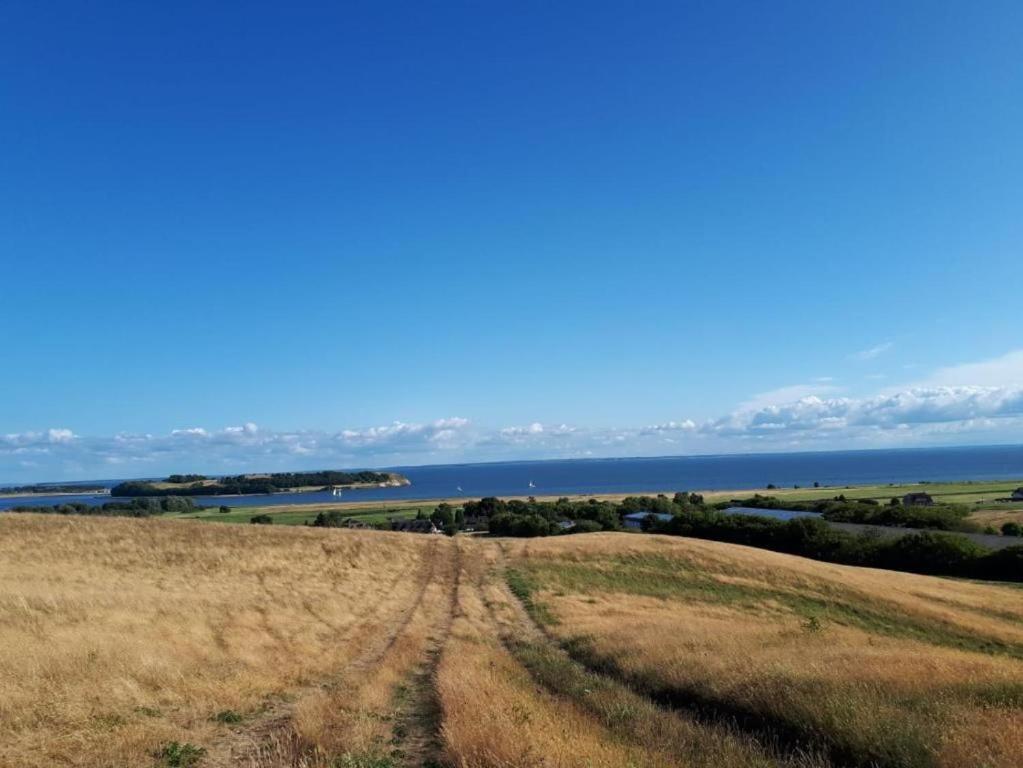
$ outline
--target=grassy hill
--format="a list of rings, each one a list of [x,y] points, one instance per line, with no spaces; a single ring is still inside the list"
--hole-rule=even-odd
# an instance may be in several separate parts
[[[1023,595],[1019,588],[839,566],[721,543],[649,535],[599,534],[526,541],[279,526],[213,526],[182,520],[25,516],[0,514],[0,766],[252,766],[256,768],[395,768],[399,766],[882,766],[1016,766],[1023,746]]]

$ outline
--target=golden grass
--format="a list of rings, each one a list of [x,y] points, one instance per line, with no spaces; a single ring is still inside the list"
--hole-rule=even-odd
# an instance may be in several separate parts
[[[195,744],[206,751],[196,768],[328,768],[335,765],[421,766],[431,760],[459,768],[829,765],[827,755],[801,752],[720,718],[657,706],[648,695],[670,692],[808,726],[829,743],[876,753],[885,765],[1016,766],[1023,746],[1023,591],[1009,587],[830,565],[760,550],[680,538],[607,533],[529,541],[433,537],[370,531],[206,525],[196,522],[24,515],[0,515],[0,767],[154,768],[168,763],[157,752],[171,742]],[[559,621],[539,629],[506,585],[506,568],[522,574],[531,584],[534,614]],[[588,639],[571,651],[582,662],[613,661],[606,674],[584,669],[551,640]]]
[[[605,535],[513,543],[506,547],[538,583],[536,598],[559,622],[549,629],[560,639],[587,638],[586,654],[615,663],[624,676],[652,688],[684,694],[728,708],[770,715],[784,724],[826,733],[834,745],[893,764],[1016,766],[1023,751],[1023,661],[1023,601],[1019,589],[818,563],[785,555],[712,542],[652,536]],[[1001,653],[980,652],[986,642]]]
[[[452,540],[435,538],[428,543],[434,554],[430,563],[430,571],[415,605],[402,620],[393,634],[384,633],[367,644],[356,663],[349,665],[342,683],[331,688],[319,690],[299,703],[296,709],[293,726],[301,741],[321,755],[352,755],[385,757],[394,750],[394,717],[404,715],[402,728],[409,732],[417,719],[430,714],[408,709],[426,706],[431,702],[411,701],[408,687],[415,684],[414,674],[427,672],[423,666],[428,653],[437,651],[448,635],[453,608],[451,590],[458,566],[457,547]],[[429,738],[432,734],[406,733],[401,747],[422,756],[430,752]]]
[[[438,669],[437,686],[443,713],[443,736],[447,761],[461,768],[487,768],[491,766],[610,768],[671,765],[645,754],[642,749],[620,744],[573,703],[561,700],[541,690],[503,646],[482,594],[483,570],[478,562],[468,564],[462,571],[454,625]]]
[[[1023,526],[1023,508],[1015,507],[990,510],[982,510],[974,512],[970,515],[968,519],[982,527],[993,526],[996,530],[1000,530],[1001,526],[1008,522],[1014,522]],[[1023,545],[1023,539],[1019,542]]]
[[[21,515],[0,518],[0,765],[24,768],[60,765],[105,766],[148,765],[160,745],[174,740],[215,747],[218,739],[229,737],[230,727],[214,720],[219,712],[231,711],[249,719],[344,669],[383,629],[397,621],[418,595],[426,542],[410,536],[348,532],[342,536],[304,529],[268,530],[256,526],[224,528],[149,520],[58,518]]]

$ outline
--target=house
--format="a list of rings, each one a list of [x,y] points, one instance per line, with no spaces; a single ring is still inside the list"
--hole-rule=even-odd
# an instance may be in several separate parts
[[[639,512],[627,514],[623,517],[623,524],[625,528],[635,530],[642,530],[644,521],[649,519],[653,522],[666,522],[673,519],[673,515],[665,513]]]
[[[437,534],[441,532],[430,519],[409,519],[391,521],[391,530],[396,531],[416,533]]]
[[[934,502],[932,498],[929,494],[922,492],[907,493],[903,498],[903,506],[932,506]]]
[[[559,529],[564,530],[569,530],[575,527],[576,523],[571,520],[562,520],[557,523]]]

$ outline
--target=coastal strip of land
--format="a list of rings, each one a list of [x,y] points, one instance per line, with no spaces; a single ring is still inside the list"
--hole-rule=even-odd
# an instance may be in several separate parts
[[[1014,490],[1023,486],[1023,481],[884,484],[858,486],[824,486],[804,488],[740,489],[696,492],[709,504],[740,500],[759,494],[765,494],[784,502],[805,502],[830,499],[841,496],[848,500],[869,499],[884,504],[912,493],[928,493],[937,504],[955,504],[969,507],[970,511],[967,521],[976,525],[976,536],[983,536],[985,545],[1001,537],[983,535],[980,531],[999,528],[1006,523],[1023,524],[1023,500],[1009,501]],[[210,507],[182,515],[181,519],[200,519],[214,522],[247,523],[256,515],[268,515],[277,525],[310,525],[322,513],[339,512],[368,525],[430,515],[438,505],[446,504],[457,509],[468,500],[463,497],[436,497],[410,500],[385,500],[361,501],[357,499],[311,504],[303,503],[232,506],[226,497],[222,507]],[[620,503],[629,497],[657,497],[657,492],[515,496],[501,496],[504,501],[524,501],[552,502],[565,498],[572,502],[595,500],[602,502]],[[899,535],[913,531],[902,528],[888,531]],[[1000,546],[1008,546],[1008,541],[999,541]]]
[[[366,470],[352,471],[329,471],[301,472],[256,473],[233,476],[209,477],[202,475],[171,475],[163,480],[127,481],[119,483],[110,489],[111,496],[119,497],[176,496],[235,496],[356,489],[398,487],[409,484],[409,480],[398,473]]]

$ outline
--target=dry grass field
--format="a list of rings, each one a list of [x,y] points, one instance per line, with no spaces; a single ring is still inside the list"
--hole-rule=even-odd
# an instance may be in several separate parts
[[[548,632],[590,668],[602,671],[661,702],[710,717],[730,718],[783,742],[812,746],[836,764],[919,766],[1019,766],[1023,749],[1023,595],[1019,588],[825,564],[771,552],[711,542],[655,536],[594,535],[505,543],[519,590]]]
[[[712,542],[627,534],[597,534],[538,540],[488,540],[302,527],[210,526],[199,522],[0,514],[0,767],[395,768],[402,766],[593,768],[693,766],[1011,766],[1023,752],[1023,592],[1015,588],[837,566]]]
[[[988,509],[975,512],[970,515],[969,520],[976,523],[983,528],[989,526],[999,530],[1004,523],[1014,522],[1023,526],[1023,507],[1014,505],[999,509]]]

